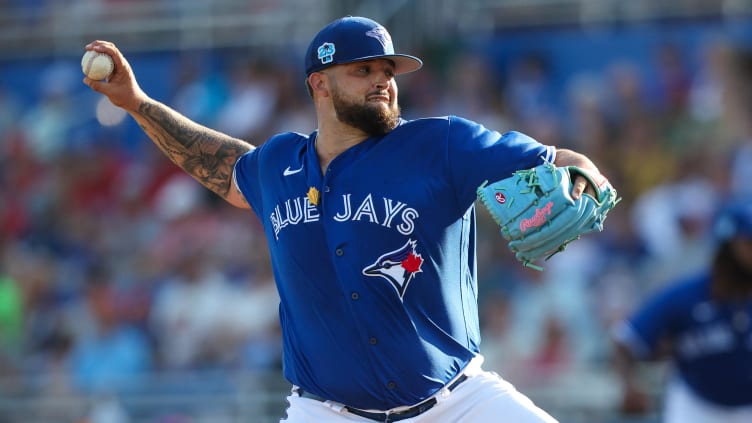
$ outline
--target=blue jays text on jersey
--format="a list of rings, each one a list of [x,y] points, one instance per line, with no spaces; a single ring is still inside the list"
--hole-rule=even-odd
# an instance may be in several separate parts
[[[615,329],[615,336],[631,349],[636,356],[644,358],[655,352],[662,339],[673,339],[674,347],[671,352],[675,364],[676,376],[698,396],[711,403],[722,406],[752,406],[752,314],[752,301],[743,301],[736,304],[722,303],[712,300],[709,274],[703,274],[680,281],[665,288],[651,298],[626,321]]]
[[[380,201],[374,202],[373,194],[369,193],[362,200],[353,205],[352,193],[341,194],[340,210],[333,217],[333,221],[337,222],[356,221],[365,221],[381,225],[386,228],[394,228],[402,234],[407,235],[411,234],[414,229],[414,220],[420,216],[415,208],[409,207],[403,202],[384,197]],[[269,217],[275,238],[279,240],[279,232],[287,226],[320,221],[320,216],[316,206],[307,195],[287,199],[281,204],[276,205]]]
[[[475,203],[477,187],[485,181],[506,178],[515,171],[555,160],[555,150],[517,132],[499,133],[457,116],[403,121],[388,135],[370,138],[339,154],[322,173],[315,147],[317,132],[308,136],[295,133],[280,133],[240,158],[235,167],[235,182],[261,221],[267,236],[275,278],[280,296],[284,375],[290,382],[324,398],[365,409],[385,409],[415,403],[434,394],[478,353],[480,340],[478,319],[475,247]]]

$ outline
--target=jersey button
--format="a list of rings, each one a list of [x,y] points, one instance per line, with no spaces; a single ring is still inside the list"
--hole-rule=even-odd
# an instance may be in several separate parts
[[[343,249],[339,248],[338,247],[335,251],[335,254],[338,256],[343,256],[344,254],[344,253]]]
[[[358,300],[359,298],[359,293],[357,292],[352,292],[351,294],[351,298],[354,300]]]
[[[324,192],[328,192],[326,193],[330,192],[330,188],[329,186],[325,186],[324,188]]]
[[[375,345],[379,342],[378,341],[375,337],[371,337],[369,341],[371,345]]]
[[[391,381],[387,383],[387,388],[391,390],[395,389],[396,387],[396,383],[393,381]]]

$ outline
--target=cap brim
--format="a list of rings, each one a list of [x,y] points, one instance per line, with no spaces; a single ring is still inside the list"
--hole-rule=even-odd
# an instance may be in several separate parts
[[[419,70],[423,65],[422,60],[414,56],[398,54],[387,57],[395,62],[395,74],[401,74],[413,72]]]
[[[380,55],[361,57],[354,60],[340,62],[336,64],[345,64],[378,59],[388,59],[395,63],[395,74],[398,75],[413,72],[419,70],[423,65],[422,60],[414,56],[403,54],[394,54],[392,55]]]

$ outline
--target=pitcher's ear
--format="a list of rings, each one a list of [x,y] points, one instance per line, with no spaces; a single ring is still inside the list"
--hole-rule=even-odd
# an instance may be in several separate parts
[[[309,92],[313,97],[314,93],[320,96],[329,97],[329,89],[328,82],[329,80],[326,74],[322,72],[314,72],[308,76],[307,80],[307,84],[309,88]]]

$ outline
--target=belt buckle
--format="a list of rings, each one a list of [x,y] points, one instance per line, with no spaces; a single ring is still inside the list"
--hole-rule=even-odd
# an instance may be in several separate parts
[[[394,412],[395,411],[389,411],[381,413],[376,413],[347,406],[346,409],[352,413],[372,420],[384,423],[391,423],[415,417],[422,414],[435,406],[438,402],[437,398],[432,397],[406,410]]]
[[[437,397],[443,393],[441,392],[412,407],[398,412],[386,411],[381,413],[368,411],[345,405],[344,408],[353,414],[383,423],[391,423],[410,418],[420,415],[434,407],[439,401]],[[453,391],[469,377],[465,374],[461,374],[458,378],[442,390],[448,393]],[[318,401],[327,402],[326,400],[315,395],[309,393],[298,387],[297,390],[299,396],[304,396],[318,400]]]

